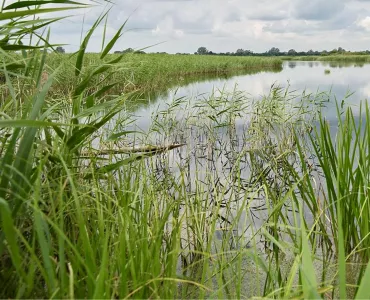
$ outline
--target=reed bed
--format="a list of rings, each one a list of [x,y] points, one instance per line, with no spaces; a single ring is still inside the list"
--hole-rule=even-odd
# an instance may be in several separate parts
[[[338,62],[359,63],[369,63],[370,61],[370,55],[352,55],[343,54],[339,55],[317,56],[291,56],[281,57],[282,60],[287,60],[306,61],[317,61]]]
[[[201,76],[206,77],[223,76],[229,74],[234,74],[243,72],[244,74],[255,73],[263,71],[278,71],[282,69],[282,61],[277,58],[241,57],[232,57],[189,55],[153,54],[139,54],[129,53],[123,55],[122,63],[116,64],[114,68],[115,72],[108,78],[99,78],[94,82],[98,87],[103,79],[105,84],[119,82],[115,88],[115,92],[119,93],[137,90],[153,91],[164,90],[173,85],[181,85],[193,78],[196,80]],[[76,60],[75,56],[68,54],[48,54],[46,61],[47,68],[52,72],[61,65],[63,66],[59,73],[53,86],[53,90],[68,90],[75,84],[74,79],[74,68]],[[86,53],[84,62],[84,66],[87,70],[91,70],[103,64],[116,59],[121,56],[118,54],[108,54],[103,62],[100,58],[100,54]]]

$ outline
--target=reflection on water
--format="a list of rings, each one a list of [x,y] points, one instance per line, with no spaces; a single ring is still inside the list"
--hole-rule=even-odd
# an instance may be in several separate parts
[[[150,133],[143,137],[145,142],[161,145],[184,142],[184,147],[148,160],[146,167],[153,176],[153,187],[170,194],[174,200],[182,199],[180,219],[187,220],[196,214],[210,220],[216,215],[217,219],[215,239],[229,242],[218,249],[217,242],[211,251],[216,252],[248,248],[251,244],[256,245],[267,255],[272,252],[273,246],[262,231],[266,229],[268,234],[278,236],[283,242],[290,241],[290,234],[296,234],[284,225],[291,224],[293,228],[300,228],[294,199],[295,191],[289,189],[300,181],[302,172],[308,172],[319,188],[324,180],[316,166],[317,159],[309,145],[307,136],[312,130],[311,124],[317,117],[314,108],[324,106],[325,117],[335,125],[336,118],[335,99],[345,99],[345,104],[356,107],[359,101],[368,97],[370,90],[370,65],[364,65],[360,68],[354,64],[323,63],[319,62],[286,62],[279,74],[267,71],[246,75],[236,75],[219,78],[203,78],[178,88],[173,88],[164,93],[148,95],[136,108],[137,121],[134,126]],[[180,247],[190,254],[184,258],[187,262],[196,259],[190,255],[196,246],[190,242],[196,236],[207,236],[207,232],[199,232],[185,222]],[[294,95],[304,94],[307,101],[303,101],[300,109],[296,110],[299,100],[286,94],[284,89],[270,89],[273,85],[287,87]],[[318,212],[308,206],[304,207],[304,221],[310,226]],[[305,145],[304,155],[299,157],[294,137],[295,133]],[[322,256],[331,250],[331,244],[322,246]],[[331,221],[324,218],[322,226],[327,227]],[[330,69],[330,75],[325,75],[325,69]],[[326,193],[321,187],[317,193]],[[348,98],[349,91],[356,92]],[[308,166],[308,171],[303,171],[303,166]],[[312,108],[312,113],[305,113]],[[177,190],[180,182],[181,191]]]
[[[289,191],[292,178],[287,175],[284,164],[288,163],[300,174],[300,160],[297,155],[293,132],[303,137],[307,134],[307,127],[315,116],[315,102],[310,109],[305,102],[297,101],[282,89],[274,88],[263,101],[252,102],[241,93],[224,94],[201,99],[194,103],[185,99],[173,102],[166,110],[158,112],[152,122],[149,137],[144,137],[154,144],[165,145],[178,143],[186,145],[148,163],[147,168],[151,174],[155,174],[155,184],[172,193],[174,199],[178,198],[176,183],[182,182],[187,192],[205,205],[198,208],[209,217],[217,211],[219,220],[218,229],[232,228],[233,236],[240,236],[244,241],[231,241],[231,247],[247,247],[255,233],[265,224],[270,214],[270,202],[265,200],[272,197],[280,198]],[[290,220],[292,207],[287,205],[285,213]],[[248,206],[247,210],[236,214],[243,206]],[[307,221],[312,219],[311,212],[307,211]],[[272,188],[268,192],[262,188],[266,185]],[[307,158],[307,164],[312,164],[311,158]],[[184,211],[188,209],[184,202]],[[318,104],[321,99],[315,99]],[[266,247],[262,242],[261,247]]]
[[[171,87],[166,91],[142,96],[143,101],[138,101],[134,107],[130,107],[131,112],[133,110],[137,119],[136,126],[145,131],[149,128],[151,116],[159,109],[163,109],[175,98],[187,97],[188,98],[196,98],[200,95],[206,96],[216,89],[230,91],[234,90],[236,85],[238,90],[243,91],[250,97],[254,99],[258,99],[269,93],[272,85],[279,85],[283,87],[290,86],[290,90],[299,94],[305,91],[306,94],[316,94],[320,92],[326,92],[332,101],[325,112],[327,119],[332,120],[336,120],[335,98],[340,102],[344,99],[345,104],[352,106],[356,112],[360,101],[370,97],[370,64],[343,62],[320,62],[289,61],[284,62],[282,70],[268,71],[255,71],[248,74],[232,74],[215,77],[203,76],[184,79],[183,84],[179,87]],[[330,74],[325,74],[326,69],[330,69]],[[353,92],[349,98],[346,97]]]
[[[309,106],[302,108],[302,112],[321,106],[326,119],[331,122],[333,133],[335,135],[337,114],[335,99],[339,100],[339,106],[351,105],[355,112],[360,101],[370,96],[370,65],[364,65],[359,69],[355,63],[298,62],[285,62],[280,72],[263,71],[250,74],[236,74],[214,78],[202,76],[184,80],[185,85],[177,88],[171,88],[165,92],[155,93],[146,96],[142,102],[136,102],[134,113],[137,119],[128,130],[142,130],[149,133],[144,142],[162,145],[177,143],[186,143],[185,147],[175,151],[170,161],[164,167],[159,167],[157,159],[154,173],[158,174],[157,181],[167,180],[170,173],[174,176],[173,182],[180,180],[179,174],[183,174],[189,192],[196,193],[200,185],[207,196],[212,198],[214,190],[216,195],[224,195],[218,202],[231,209],[227,204],[232,198],[237,204],[250,187],[250,183],[264,170],[271,167],[270,158],[293,147],[292,130],[297,128],[295,123],[279,122],[285,126],[283,132],[276,126],[277,132],[259,130],[260,144],[251,144],[256,136],[251,129],[252,116],[260,121],[260,116],[271,116],[265,119],[268,124],[273,123],[274,116],[279,115],[284,116],[288,111],[287,99],[295,100],[290,105],[295,108],[300,97],[306,98]],[[272,93],[271,99],[282,99],[274,109],[274,114],[261,113],[262,108],[269,112],[271,100],[260,101],[264,95],[271,95],[272,86],[289,87],[289,91],[294,95],[302,95],[297,98],[284,95],[284,88],[278,90],[283,94]],[[280,166],[278,163],[270,172],[272,186],[279,184],[278,192],[284,192],[285,177],[279,177]],[[266,208],[265,195],[257,193],[249,206],[258,210]],[[259,223],[251,216],[254,226],[241,229],[244,237],[251,227],[254,231]],[[270,154],[260,153],[259,149],[269,149],[275,152]],[[241,215],[237,223],[245,223],[246,215]],[[265,103],[266,107],[258,107],[256,103]],[[330,69],[330,75],[325,75],[325,69]],[[303,125],[301,129],[303,136],[306,129]],[[261,211],[259,216],[261,220],[265,220]],[[257,152],[250,153],[250,149],[257,149]],[[297,119],[297,114],[291,114]],[[231,98],[225,97],[229,93]],[[159,174],[166,174],[163,178]],[[355,92],[349,96],[350,91]]]
[[[188,87],[194,87],[198,85],[207,85],[212,84],[216,87],[220,86],[219,82],[226,82],[230,80],[235,77],[241,77],[253,75],[258,74],[263,72],[278,73],[282,71],[282,67],[276,67],[272,68],[259,68],[247,70],[235,70],[230,72],[224,73],[205,73],[197,74],[189,76],[181,77],[178,82],[171,81],[171,85],[164,90],[155,90],[137,95],[129,104],[128,102],[127,109],[130,111],[137,111],[156,104],[163,101],[165,99],[173,99],[174,93],[177,89],[183,90],[181,89],[189,90]],[[188,95],[181,95],[184,96],[190,96]]]
[[[288,67],[293,69],[294,68],[297,66],[297,62],[293,61],[289,61],[288,63]]]
[[[275,93],[271,86],[282,86],[280,93],[286,88],[294,95],[302,95],[310,105],[300,110],[305,111],[321,107],[326,119],[332,123],[333,134],[335,134],[337,114],[335,99],[339,100],[339,106],[351,105],[356,115],[356,108],[360,101],[370,96],[370,65],[362,65],[360,69],[358,64],[346,63],[298,62],[285,62],[280,72],[265,71],[251,74],[236,74],[216,78],[202,77],[189,79],[189,84],[176,88],[171,88],[165,92],[148,95],[136,108],[135,113],[137,120],[130,129],[140,129],[149,133],[146,142],[162,145],[183,142],[186,146],[175,151],[169,162],[160,167],[157,160],[153,173],[158,174],[156,180],[165,186],[161,180],[167,180],[170,173],[175,178],[170,182],[177,182],[182,175],[189,192],[197,194],[199,186],[206,195],[205,202],[220,203],[229,210],[222,220],[227,222],[234,217],[232,212],[235,208],[227,203],[240,203],[247,192],[256,193],[248,201],[252,213],[254,207],[258,214],[257,220],[251,215],[242,214],[232,225],[233,229],[238,228],[242,236],[248,236],[265,222],[267,209],[266,195],[262,193],[258,184],[251,189],[251,185],[259,175],[267,170],[266,178],[276,194],[276,199],[280,198],[280,193],[287,193],[283,188],[289,185],[281,174],[281,161],[273,165],[270,158],[295,147],[292,137],[293,128],[297,131],[297,123],[291,119],[279,123],[284,124],[283,128],[274,126],[275,133],[268,129],[259,130],[258,142],[252,128],[254,118],[260,121],[260,116],[264,116],[267,124],[272,124],[274,116],[289,113],[296,118],[299,116],[288,111],[287,99],[294,100],[290,107],[296,107],[299,102],[297,98]],[[260,101],[264,95],[273,95],[271,99],[281,99],[274,108],[274,113],[269,115],[271,100]],[[299,163],[297,157],[287,157],[287,162],[294,164],[291,160],[297,161],[298,171]],[[307,127],[303,126],[300,133],[304,136]],[[259,107],[256,103],[265,103],[266,107]],[[325,75],[325,69],[330,69],[330,75]],[[320,182],[319,176],[315,174],[316,182]],[[265,153],[266,149],[273,151],[269,154]],[[224,96],[230,92],[231,98]],[[242,94],[233,92],[241,90]],[[262,108],[267,111],[261,114]],[[314,124],[312,118],[309,124]],[[246,222],[247,217],[252,222]],[[218,196],[217,202],[213,197]]]

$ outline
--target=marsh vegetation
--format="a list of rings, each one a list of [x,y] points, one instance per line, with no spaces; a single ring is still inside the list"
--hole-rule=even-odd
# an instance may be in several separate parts
[[[0,298],[237,298],[256,297],[281,298],[357,297],[361,299],[370,297],[366,284],[370,278],[370,269],[367,265],[370,253],[369,223],[370,209],[368,186],[369,179],[370,111],[366,101],[362,103],[358,112],[340,102],[335,104],[337,120],[328,122],[321,110],[334,100],[326,93],[299,93],[275,85],[261,98],[251,98],[247,91],[215,89],[206,95],[191,97],[175,97],[152,116],[148,130],[141,132],[129,129],[134,119],[124,108],[128,102],[137,102],[154,86],[164,86],[168,78],[198,73],[221,73],[236,69],[261,70],[282,66],[275,58],[222,58],[123,54],[108,55],[121,32],[103,45],[101,54],[84,54],[91,35],[107,16],[103,14],[90,29],[74,57],[49,53],[48,34],[37,45],[43,44],[43,51],[20,45],[17,40],[37,25],[42,27],[45,21],[23,23],[12,19],[35,14],[33,10],[16,10],[10,5],[1,18],[24,29],[20,32],[3,25],[0,31],[14,47],[1,46],[2,70],[5,82],[1,84],[0,115]]]
[[[363,63],[369,63],[370,61],[370,55],[362,55],[346,54],[342,54],[340,55],[318,56],[287,56],[279,57],[283,60],[305,61],[313,61],[334,62],[343,62],[356,63],[354,62]]]

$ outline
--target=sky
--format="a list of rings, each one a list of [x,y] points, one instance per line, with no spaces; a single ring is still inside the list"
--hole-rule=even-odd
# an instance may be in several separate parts
[[[255,52],[264,52],[275,46],[282,51],[293,49],[298,51],[319,50],[330,50],[341,47],[347,50],[370,50],[370,0],[115,0],[112,6],[101,0],[92,7],[74,11],[74,15],[52,26],[52,42],[66,44],[64,48],[69,52],[77,50],[81,40],[81,33],[85,33],[104,10],[110,9],[106,30],[107,39],[111,38],[123,23],[128,19],[124,34],[112,50],[123,50],[130,47],[136,49],[146,48],[145,52],[193,53],[203,46],[214,52],[234,52],[239,48],[251,50]],[[103,26],[99,26],[88,47],[88,52],[100,52],[102,43]],[[82,0],[85,4],[89,0]]]

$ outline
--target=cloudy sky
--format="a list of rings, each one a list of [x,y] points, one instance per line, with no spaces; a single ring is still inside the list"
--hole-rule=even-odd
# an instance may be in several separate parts
[[[145,51],[152,52],[158,52],[165,51],[171,53],[182,52],[193,53],[202,45],[215,52],[233,52],[240,48],[247,49],[257,52],[263,52],[273,47],[278,47],[282,51],[286,51],[292,48],[299,50],[330,50],[341,46],[347,50],[359,50],[370,49],[370,0],[114,0],[115,4],[111,8],[107,25],[107,35],[111,37],[124,21],[129,18],[125,33],[117,44],[114,50],[121,50],[130,47],[137,49],[152,46]],[[53,42],[64,43],[67,51],[73,51],[77,49],[81,38],[81,31],[85,32],[103,10],[110,7],[103,4],[94,7],[76,11],[76,15],[53,26]],[[100,51],[103,30],[102,26],[94,36],[89,46],[89,51]]]

